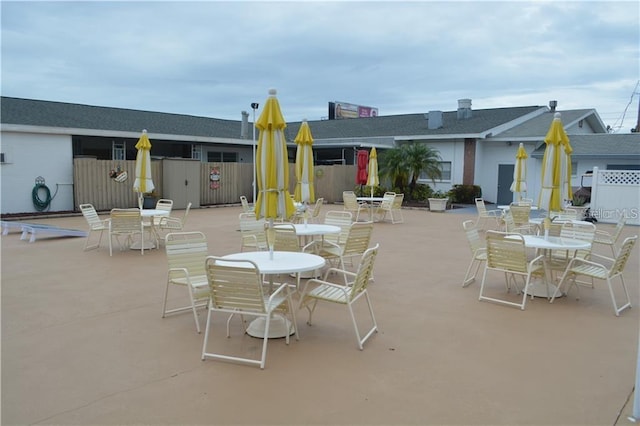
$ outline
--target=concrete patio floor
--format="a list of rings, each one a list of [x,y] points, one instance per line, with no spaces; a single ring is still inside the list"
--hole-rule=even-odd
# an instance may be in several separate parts
[[[628,425],[632,409],[639,331],[639,288],[640,248],[636,246],[625,275],[634,306],[615,318],[605,283],[597,283],[596,289],[582,288],[579,302],[571,294],[551,304],[545,299],[529,300],[525,311],[478,301],[479,280],[465,289],[460,286],[471,255],[460,223],[475,218],[475,209],[458,209],[444,213],[404,209],[405,224],[376,223],[372,241],[381,243],[370,293],[380,330],[358,351],[347,312],[337,306],[319,305],[312,326],[306,325],[306,311],[299,311],[300,341],[270,340],[266,368],[200,359],[203,334],[197,334],[190,313],[160,318],[166,275],[166,261],[163,249],[146,252],[116,251],[110,258],[106,235],[99,250],[83,252],[84,238],[42,238],[33,243],[21,241],[19,232],[2,237],[2,425],[50,424],[245,424],[478,425]],[[222,255],[239,251],[238,206],[191,210],[186,230],[200,230],[208,236],[210,254]],[[261,341],[242,334],[236,320],[231,341],[222,336],[223,318],[219,317],[212,345],[233,346],[249,355],[259,350]],[[88,229],[82,216],[28,220],[69,228]],[[624,236],[639,234],[639,227],[626,226]],[[503,286],[502,276],[493,276],[491,286]],[[343,209],[337,205],[324,205],[323,212]],[[597,252],[607,254],[609,248],[595,247]],[[597,224],[601,229],[613,229],[613,225]],[[207,315],[202,311],[199,316],[203,326]]]

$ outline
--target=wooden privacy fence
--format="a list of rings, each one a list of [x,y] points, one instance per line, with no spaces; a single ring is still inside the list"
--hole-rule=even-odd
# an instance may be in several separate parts
[[[137,207],[137,194],[132,190],[135,177],[135,160],[118,161],[79,157],[74,159],[74,202],[76,211],[80,204],[91,203],[99,211],[109,210],[113,208],[124,208]],[[253,165],[249,163],[200,163],[200,180],[199,185],[200,205],[238,204],[240,195],[245,195],[251,201],[253,197]],[[331,165],[327,166],[316,166],[314,182],[316,198],[323,197],[327,203],[342,202],[342,191],[355,189],[355,178],[357,167],[353,165]],[[156,198],[163,198],[163,182],[167,179],[183,179],[178,176],[174,177],[165,175],[162,160],[152,160],[151,166]],[[290,163],[290,193],[294,193],[296,183],[294,165]],[[127,172],[127,179],[121,182],[117,179],[111,177],[112,171]],[[217,176],[217,180],[212,181],[212,173]]]

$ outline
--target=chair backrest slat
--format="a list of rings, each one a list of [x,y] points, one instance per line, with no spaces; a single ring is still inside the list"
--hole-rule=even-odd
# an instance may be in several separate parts
[[[195,232],[183,232],[169,233],[165,238],[165,249],[169,268],[186,268],[190,276],[202,276],[206,275],[205,264],[205,260],[208,255],[208,245],[205,235],[201,232],[193,231]]]
[[[632,250],[637,240],[637,235],[635,236],[626,238],[623,242],[614,263],[610,269],[609,275],[612,277],[623,272]]]
[[[239,310],[249,312],[266,313],[263,288],[259,271],[254,262],[240,260],[229,260],[209,255],[206,260],[206,267],[212,303],[216,309]]]
[[[494,231],[487,231],[486,236],[487,260],[487,267],[510,270],[516,272],[527,273],[527,256],[523,236],[516,234],[510,234]]]
[[[98,229],[103,228],[104,224],[103,220],[101,220],[92,204],[80,204],[80,209],[87,222],[92,229]]]
[[[352,298],[359,293],[366,289],[372,277],[374,264],[379,248],[379,243],[375,246],[367,249],[363,254],[357,270],[356,276],[352,284],[351,291]]]

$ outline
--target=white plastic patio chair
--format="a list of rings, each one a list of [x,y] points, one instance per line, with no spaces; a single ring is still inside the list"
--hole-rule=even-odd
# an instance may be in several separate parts
[[[241,205],[244,213],[253,213],[254,211],[254,207],[250,206],[246,197],[247,196],[241,195],[243,196],[240,196]]]
[[[486,224],[487,219],[494,221],[497,227],[499,227],[502,214],[501,210],[487,210],[486,206],[482,198],[476,198],[475,202],[478,214],[478,218],[476,220],[476,227],[480,229],[480,222],[483,222],[483,225]]]
[[[210,298],[202,352],[202,360],[209,358],[259,365],[262,370],[265,366],[269,331],[272,315],[280,315],[285,317],[288,312],[291,316],[291,326],[297,340],[299,340],[297,329],[295,312],[289,290],[289,286],[285,283],[278,285],[270,295],[263,294],[264,287],[259,271],[255,263],[245,260],[229,260],[209,255],[206,260],[206,269],[210,293]],[[260,359],[250,358],[246,356],[235,356],[227,353],[213,352],[207,348],[213,322],[212,317],[217,311],[231,314],[226,323],[226,336],[230,338],[230,324],[232,317],[236,314],[265,318],[265,329]],[[247,350],[251,353],[255,351],[252,343]],[[289,332],[285,337],[286,344],[289,345]]]
[[[597,229],[595,235],[594,240],[594,244],[609,246],[611,250],[614,257],[615,257],[617,253],[616,244],[620,237],[622,231],[626,223],[627,219],[622,213],[612,233],[601,229]]]
[[[543,262],[544,254],[529,260],[522,235],[495,231],[486,231],[486,245],[487,257],[480,290],[479,301],[485,300],[505,305],[519,307],[521,311],[525,309],[528,289],[533,275],[545,275]],[[506,289],[508,293],[513,285],[518,293],[522,292],[522,299],[519,303],[505,299],[501,299],[496,296],[487,296],[485,292],[487,277],[489,271],[504,273]],[[524,280],[524,288],[520,290],[517,284],[517,276]],[[547,279],[547,293],[551,296]]]
[[[158,226],[156,227],[157,231],[166,233],[169,232],[176,232],[183,231],[186,224],[189,213],[192,206],[192,202],[189,202],[183,214],[182,218],[173,216],[165,216],[161,217]],[[166,235],[165,237],[161,239],[166,239]]]
[[[466,287],[475,281],[478,272],[481,265],[486,261],[487,257],[486,248],[483,241],[481,239],[477,228],[474,221],[468,220],[463,222],[463,227],[472,253],[472,257],[463,280],[462,287]],[[471,274],[475,265],[475,270],[471,276]]]
[[[110,256],[112,256],[113,248],[113,238],[117,240],[121,250],[130,248],[133,241],[134,236],[139,235],[141,240],[140,244],[141,248],[141,254],[144,254],[144,225],[140,211],[140,209],[134,208],[132,209],[112,209],[110,213],[109,228],[109,246]],[[124,241],[119,240],[124,236]]]
[[[352,220],[356,223],[359,219],[359,215],[362,209],[369,208],[362,204],[357,201],[357,197],[354,191],[343,191],[343,206],[344,210],[350,212],[352,215]]]
[[[166,315],[188,311],[192,311],[197,333],[201,332],[197,311],[198,308],[206,307],[209,299],[209,290],[205,267],[205,261],[208,254],[207,240],[203,232],[173,232],[166,235],[165,240],[165,248],[168,265],[168,273],[163,303],[162,319],[166,317]],[[189,304],[184,306],[168,308],[169,290],[172,286],[185,287],[189,298]]]
[[[345,259],[351,260],[353,266],[353,257],[360,256],[369,248],[373,227],[373,222],[357,222],[352,224],[345,239],[335,243],[325,240],[315,240],[305,246],[302,251],[313,253],[323,257],[331,264],[343,270],[346,270],[345,263]]]
[[[89,232],[87,235],[84,250],[85,251],[97,248],[99,248],[101,242],[102,236],[104,231],[109,229],[109,219],[100,219],[93,205],[91,204],[81,204],[79,207],[89,226]],[[100,232],[97,244],[89,245],[89,243],[91,236],[94,231],[96,232]]]
[[[264,219],[256,219],[255,213],[240,213],[239,218],[241,237],[241,251],[245,251],[249,250],[256,251],[264,250],[268,249],[265,228],[266,223]]]
[[[565,291],[567,292],[575,285],[578,292],[576,299],[579,300],[579,286],[575,284],[578,276],[585,276],[595,279],[606,281],[613,307],[615,315],[619,316],[624,309],[631,308],[631,299],[623,277],[624,270],[633,248],[637,240],[637,236],[625,238],[615,259],[610,258],[592,253],[592,259],[599,259],[603,263],[598,263],[592,260],[577,258],[572,259],[567,267],[553,296],[550,301],[552,303],[560,292],[560,288],[569,280],[569,288]],[[612,283],[615,278],[619,278],[624,296],[624,301],[622,305],[618,306]]]
[[[373,309],[367,288],[373,272],[374,262],[378,251],[379,245],[366,250],[361,258],[357,272],[351,272],[343,269],[331,268],[327,271],[323,279],[310,279],[305,286],[300,297],[299,309],[305,307],[309,313],[307,324],[312,326],[312,316],[319,301],[338,304],[346,306],[352,321],[359,350],[363,350],[363,345],[377,330],[377,325]],[[361,297],[365,299],[371,319],[372,326],[361,337],[353,306]],[[339,284],[328,281],[328,277],[332,273],[345,275],[345,284]]]

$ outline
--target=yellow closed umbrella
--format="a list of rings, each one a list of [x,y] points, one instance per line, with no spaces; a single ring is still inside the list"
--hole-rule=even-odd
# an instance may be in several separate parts
[[[377,152],[375,147],[373,147],[369,155],[368,172],[367,182],[366,185],[371,187],[371,197],[373,197],[374,191],[374,187],[379,186],[378,165],[377,158]]]
[[[315,203],[314,178],[313,149],[312,150],[313,139],[309,125],[305,118],[301,125],[297,135],[294,140],[297,145],[295,171],[297,182],[294,193],[294,199],[299,202],[306,203]]]
[[[527,186],[526,182],[527,168],[526,162],[528,155],[524,147],[523,143],[520,143],[516,155],[516,162],[514,172],[513,181],[510,190],[511,192],[518,193],[518,200],[522,199],[522,192],[527,193]]]
[[[135,147],[137,150],[135,169],[135,180],[133,186],[133,190],[138,193],[139,208],[142,209],[143,203],[143,194],[152,192],[155,188],[152,178],[150,152],[151,148],[151,144],[147,134],[147,130],[145,128]]]
[[[541,181],[542,181],[538,204],[539,207],[548,211],[562,211],[564,206],[563,202],[572,198],[571,179],[571,156],[572,150],[569,139],[565,131],[560,117],[560,113],[555,113],[554,118],[545,139],[546,146],[543,158]]]
[[[295,206],[288,190],[289,184],[289,171],[286,142],[284,132],[286,123],[281,112],[275,89],[270,89],[265,106],[256,123],[259,133],[256,157],[256,170],[258,189],[258,196],[255,207],[256,218],[266,218],[272,224],[274,219],[282,218],[287,220],[295,213]]]

